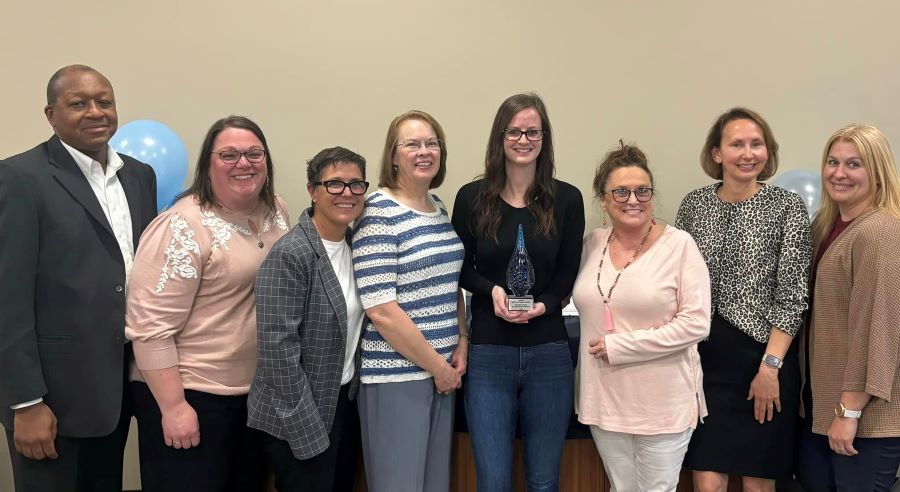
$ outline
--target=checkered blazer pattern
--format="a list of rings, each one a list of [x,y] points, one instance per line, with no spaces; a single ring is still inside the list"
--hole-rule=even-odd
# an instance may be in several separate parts
[[[248,425],[288,442],[296,459],[308,459],[325,451],[329,445],[328,433],[333,423],[342,374],[347,333],[347,310],[344,295],[323,244],[307,210],[301,214],[299,223],[275,244],[260,268],[255,285],[257,308],[257,370],[248,398]],[[354,359],[356,370],[349,392],[351,400],[355,398],[359,382],[360,355],[358,349]]]

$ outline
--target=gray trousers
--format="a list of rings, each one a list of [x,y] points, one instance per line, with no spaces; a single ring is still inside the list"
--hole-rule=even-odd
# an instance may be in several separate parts
[[[359,408],[362,443],[368,489],[372,492],[445,492],[449,490],[455,392],[440,396],[435,390],[433,379],[395,383],[361,384],[357,399]]]

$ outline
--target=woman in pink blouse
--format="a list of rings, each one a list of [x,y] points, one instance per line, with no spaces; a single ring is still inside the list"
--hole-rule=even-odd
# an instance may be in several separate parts
[[[266,140],[258,125],[244,117],[231,116],[218,121],[209,129],[200,152],[193,183],[170,208],[158,216],[143,233],[129,282],[126,305],[126,335],[133,343],[136,364],[131,369],[132,388],[139,431],[142,489],[146,491],[249,491],[262,489],[264,470],[259,432],[246,427],[247,414],[246,401],[256,364],[256,312],[253,285],[260,265],[275,242],[287,232],[288,219],[283,202],[274,195],[273,166]]]
[[[710,282],[706,265],[693,239],[685,232],[656,222],[653,216],[653,179],[644,154],[638,147],[621,144],[608,153],[598,169],[593,184],[594,192],[611,222],[611,228],[598,228],[585,238],[580,270],[572,294],[581,317],[581,338],[578,369],[576,373],[576,411],[581,422],[589,426],[614,491],[675,490],[685,452],[698,420],[706,415],[701,369],[696,344],[708,334],[710,323]]]

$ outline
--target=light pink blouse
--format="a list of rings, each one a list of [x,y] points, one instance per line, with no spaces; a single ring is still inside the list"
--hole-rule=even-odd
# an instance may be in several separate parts
[[[697,420],[708,415],[702,387],[702,371],[696,344],[709,334],[711,311],[710,279],[704,260],[691,235],[668,225],[660,238],[623,272],[612,294],[610,304],[615,332],[606,333],[603,302],[596,286],[600,257],[611,229],[597,229],[585,238],[580,271],[574,286],[573,298],[580,315],[581,333],[578,368],[576,372],[576,409],[580,422],[609,431],[643,435],[678,433],[697,426]],[[607,251],[599,280],[605,295],[619,272],[612,265]],[[609,363],[588,353],[589,341],[605,335]]]
[[[278,199],[276,214],[267,217],[262,208],[254,222],[260,225],[258,235],[249,229],[246,217],[237,217],[218,207],[203,209],[187,196],[158,216],[143,232],[128,285],[126,305],[126,335],[133,343],[136,365],[131,368],[131,380],[144,381],[139,369],[154,370],[178,366],[184,388],[220,395],[246,395],[254,376],[256,361],[256,315],[254,283],[259,267],[273,245],[289,228],[284,202]]]

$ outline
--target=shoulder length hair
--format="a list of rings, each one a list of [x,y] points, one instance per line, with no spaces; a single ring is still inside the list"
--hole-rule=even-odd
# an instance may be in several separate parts
[[[203,208],[209,208],[215,205],[219,204],[213,192],[209,175],[212,158],[213,146],[218,135],[227,128],[243,129],[251,132],[259,139],[264,148],[267,171],[267,178],[259,194],[260,201],[265,204],[270,214],[275,212],[276,206],[274,190],[274,169],[272,157],[265,137],[260,127],[250,119],[242,116],[231,115],[216,121],[209,129],[202,143],[192,184],[175,198],[176,201],[186,196],[194,196],[197,203]]]
[[[440,142],[441,149],[440,158],[440,165],[437,173],[430,183],[429,190],[439,187],[444,181],[446,174],[447,148],[444,130],[434,117],[424,111],[410,110],[398,116],[391,121],[386,137],[380,165],[378,187],[393,189],[397,187],[397,177],[394,168],[394,160],[397,150],[399,130],[401,123],[410,120],[419,120],[431,126],[435,133],[436,137]]]
[[[713,149],[720,148],[724,134],[724,130],[728,123],[737,120],[749,120],[756,124],[761,131],[767,148],[768,158],[764,167],[756,179],[760,181],[765,181],[776,173],[779,165],[778,150],[779,146],[770,127],[766,121],[759,113],[744,107],[734,107],[721,114],[713,124],[709,131],[700,156],[701,167],[706,174],[712,178],[718,180],[723,180],[723,172],[722,165],[715,162],[712,156]]]
[[[501,217],[502,200],[500,195],[506,184],[506,156],[504,148],[504,132],[515,115],[526,109],[534,108],[540,116],[543,132],[542,147],[536,161],[535,180],[526,192],[525,200],[528,208],[537,220],[537,232],[547,237],[554,233],[556,229],[553,212],[556,194],[553,134],[547,111],[542,99],[536,93],[521,93],[507,98],[498,109],[493,122],[486,149],[485,164],[481,187],[476,199],[474,231],[482,231],[490,238],[499,244],[497,233]]]
[[[851,124],[834,132],[825,144],[820,170],[824,171],[832,146],[839,141],[852,143],[860,154],[868,176],[870,187],[873,192],[872,200],[874,209],[887,213],[900,219],[900,184],[894,158],[888,141],[884,134],[874,126],[866,124]],[[825,190],[824,172],[823,172],[821,206],[811,225],[815,249],[826,239],[834,223],[840,212],[837,204]]]

